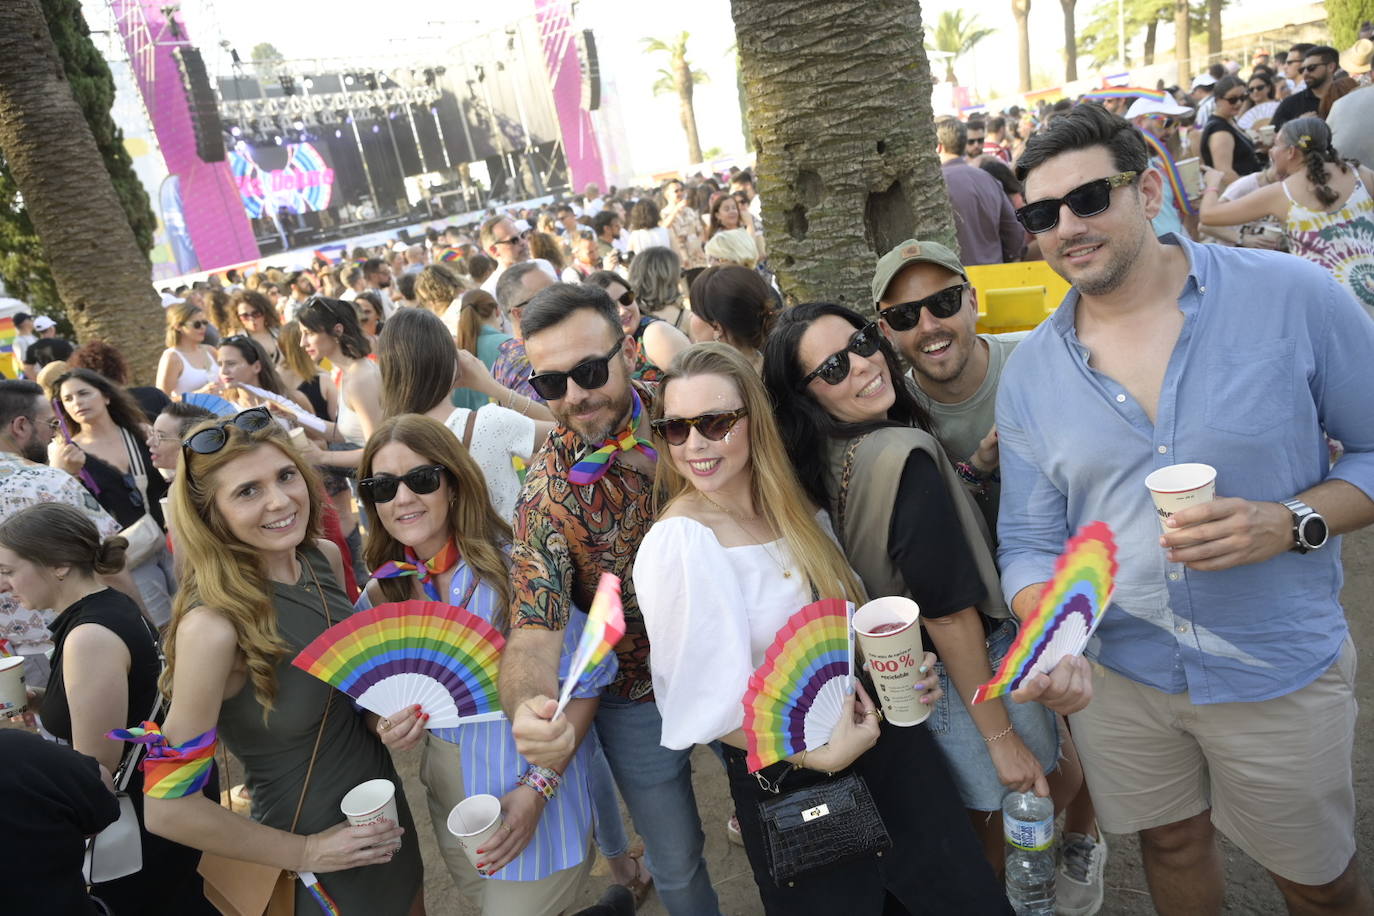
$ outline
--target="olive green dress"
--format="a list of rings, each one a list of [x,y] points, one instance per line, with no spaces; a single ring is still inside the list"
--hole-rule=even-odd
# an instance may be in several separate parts
[[[317,875],[343,913],[405,916],[423,881],[418,839],[397,773],[386,748],[368,728],[348,697],[290,664],[296,654],[327,628],[320,598],[309,570],[303,568],[301,579],[296,585],[275,584],[274,597],[279,633],[293,650],[276,665],[278,689],[274,709],[264,725],[262,708],[249,685],[224,702],[218,722],[219,737],[246,768],[246,784],[252,795],[252,819],[274,828],[290,830],[327,697],[330,707],[315,765],[295,832],[304,835],[317,833],[345,820],[338,807],[344,795],[361,782],[380,777],[395,782],[399,818],[406,831],[401,850],[390,863]],[[323,554],[313,546],[300,555],[317,577],[335,624],[354,612]],[[297,881],[296,903],[299,914],[320,910],[302,883]]]

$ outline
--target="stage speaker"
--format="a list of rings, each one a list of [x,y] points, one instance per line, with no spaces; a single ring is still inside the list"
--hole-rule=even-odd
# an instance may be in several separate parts
[[[588,29],[577,33],[576,40],[581,78],[581,107],[587,111],[598,110],[600,103],[601,85],[596,45],[593,32]]]
[[[219,115],[217,99],[211,86],[202,57],[198,49],[187,46],[179,46],[173,49],[173,54],[187,99],[195,139],[197,156],[204,162],[220,162],[226,159],[222,122]]]

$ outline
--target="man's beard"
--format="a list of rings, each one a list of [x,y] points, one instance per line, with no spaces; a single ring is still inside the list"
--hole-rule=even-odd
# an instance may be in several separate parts
[[[588,447],[598,448],[609,438],[620,432],[627,420],[630,412],[629,392],[627,388],[623,409],[614,411],[615,419],[606,424],[600,424],[596,427],[587,428],[573,419],[570,411],[559,417],[561,423],[579,436]],[[582,411],[591,406],[598,412],[612,406],[610,399],[599,399],[594,402],[585,402],[577,407]]]
[[[47,447],[34,438],[21,447],[20,453],[27,460],[40,464],[47,464]]]

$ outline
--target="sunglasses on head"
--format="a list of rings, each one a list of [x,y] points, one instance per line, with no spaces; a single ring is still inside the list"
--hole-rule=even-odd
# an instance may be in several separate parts
[[[1061,198],[1046,199],[1025,205],[1016,211],[1016,216],[1026,230],[1034,234],[1042,233],[1054,228],[1057,224],[1061,207],[1065,205],[1079,218],[1088,218],[1105,212],[1110,207],[1112,190],[1132,183],[1140,173],[1133,171],[1127,171],[1118,174],[1088,182],[1070,191]]]
[[[400,476],[385,474],[364,478],[358,482],[360,496],[366,501],[378,504],[390,502],[396,497],[400,483],[404,483],[411,492],[417,495],[425,495],[435,492],[439,487],[445,471],[444,466],[432,465],[414,468]]]
[[[653,421],[650,427],[672,446],[679,446],[685,443],[692,428],[696,428],[699,433],[710,441],[719,441],[726,436],[737,422],[747,415],[747,409],[742,407],[731,411],[705,414],[689,418],[665,418]]]
[[[877,323],[870,322],[853,334],[844,348],[829,356],[801,380],[800,387],[805,388],[814,379],[820,379],[830,386],[838,385],[849,375],[851,368],[849,356],[851,352],[861,357],[869,357],[879,350],[881,336]]]
[[[566,372],[556,371],[531,375],[528,381],[537,394],[546,401],[561,400],[565,395],[570,377],[583,390],[592,390],[600,388],[608,382],[610,361],[621,351],[624,342],[623,338],[617,342],[612,350],[604,356],[591,358],[585,360]]]
[[[182,442],[183,449],[199,455],[207,455],[216,453],[224,448],[229,438],[228,427],[233,426],[248,434],[271,425],[273,421],[270,411],[265,407],[255,407],[241,412],[210,427],[198,431]]]
[[[898,304],[879,310],[879,316],[895,331],[901,332],[909,330],[919,325],[921,308],[927,308],[937,319],[946,319],[952,317],[963,308],[963,293],[969,284],[962,283],[938,291],[918,300]]]

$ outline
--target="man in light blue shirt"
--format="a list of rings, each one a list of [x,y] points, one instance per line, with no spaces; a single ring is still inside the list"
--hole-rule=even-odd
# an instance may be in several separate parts
[[[1155,907],[1161,912],[1220,913],[1224,884],[1216,827],[1270,871],[1293,912],[1369,912],[1374,902],[1355,862],[1352,770],[1354,653],[1340,602],[1340,535],[1374,522],[1374,416],[1367,393],[1374,389],[1374,324],[1324,269],[1284,254],[1196,245],[1175,235],[1157,239],[1150,225],[1162,202],[1162,181],[1137,130],[1100,108],[1086,104],[1062,116],[1030,141],[1017,166],[1028,203],[1017,213],[1054,269],[1075,286],[1057,312],[1019,345],[1004,371],[997,411],[1003,481],[999,558],[1005,595],[1021,617],[1033,610],[1065,540],[1081,525],[1102,519],[1114,529],[1120,566],[1114,599],[1089,647],[1091,670],[1074,658],[1015,692],[1068,713],[1102,826],[1109,832],[1138,831]],[[1143,478],[1154,469],[1184,462],[1204,462],[1217,468],[1217,500],[1173,515],[1163,537]],[[1346,444],[1345,457],[1329,467],[1324,432]]]

